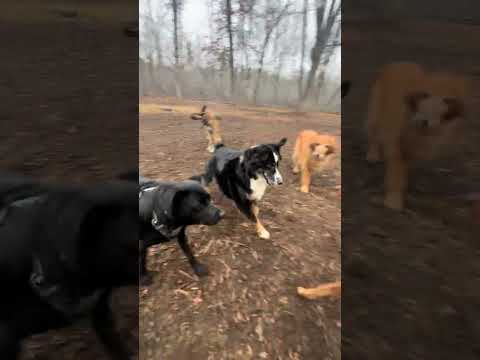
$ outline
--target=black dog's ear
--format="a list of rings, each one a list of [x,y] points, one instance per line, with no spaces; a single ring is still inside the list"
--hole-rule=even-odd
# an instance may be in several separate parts
[[[279,148],[285,145],[287,141],[287,138],[282,138],[277,145]]]

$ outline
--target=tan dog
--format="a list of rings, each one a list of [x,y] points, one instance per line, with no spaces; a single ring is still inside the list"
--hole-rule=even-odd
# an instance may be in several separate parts
[[[210,153],[214,153],[215,145],[223,142],[221,135],[219,120],[220,122],[221,117],[206,111],[206,105],[204,105],[199,113],[195,113],[191,115],[191,119],[196,120],[202,120],[202,125],[205,129],[208,143],[207,149]]]
[[[414,160],[433,158],[442,148],[449,149],[454,144],[465,117],[465,100],[467,96],[468,86],[467,81],[462,77],[446,73],[428,73],[419,65],[412,63],[394,63],[386,66],[382,69],[371,91],[367,121],[368,142],[367,161],[373,162],[385,160],[385,189],[384,206],[401,211],[404,207],[404,201],[407,189],[409,167]]]
[[[341,297],[341,281],[337,281],[335,282],[326,284],[318,286],[314,288],[309,288],[297,287],[297,293],[301,296],[308,299],[313,300],[323,297],[330,296],[337,297]]]
[[[320,134],[312,130],[302,130],[297,137],[292,158],[294,173],[301,173],[301,191],[307,193],[309,192],[312,174],[319,172],[327,168],[332,164],[332,160],[338,152],[338,146],[336,138],[333,136],[325,134]]]

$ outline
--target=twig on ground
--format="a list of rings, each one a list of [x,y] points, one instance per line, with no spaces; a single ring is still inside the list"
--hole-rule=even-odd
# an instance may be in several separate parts
[[[183,275],[196,282],[198,280],[196,279],[187,273],[182,270],[179,270],[179,273]]]

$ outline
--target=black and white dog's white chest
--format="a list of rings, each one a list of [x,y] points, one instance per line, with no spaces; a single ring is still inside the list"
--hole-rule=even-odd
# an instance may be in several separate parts
[[[256,174],[256,178],[249,178],[249,185],[251,193],[247,195],[247,198],[252,201],[260,201],[265,194],[267,187],[271,184],[277,184],[283,181],[282,177],[278,169],[279,161],[279,156],[274,152],[272,152],[274,160],[274,171],[270,174],[260,171]],[[269,176],[269,180],[267,180],[267,176]]]
[[[264,176],[260,175],[255,179],[251,178],[249,186],[250,186],[251,193],[247,195],[248,199],[252,201],[260,201],[263,197],[268,186],[268,184]]]

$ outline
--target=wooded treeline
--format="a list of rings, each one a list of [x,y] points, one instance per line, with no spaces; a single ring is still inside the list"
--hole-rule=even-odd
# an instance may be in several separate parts
[[[140,96],[148,95],[229,101],[254,104],[273,104],[319,108],[328,111],[338,111],[340,102],[340,44],[341,40],[340,11],[341,0],[140,0],[140,66],[139,70]],[[195,6],[206,5],[208,16],[195,16]],[[185,25],[185,21],[194,22]]]

